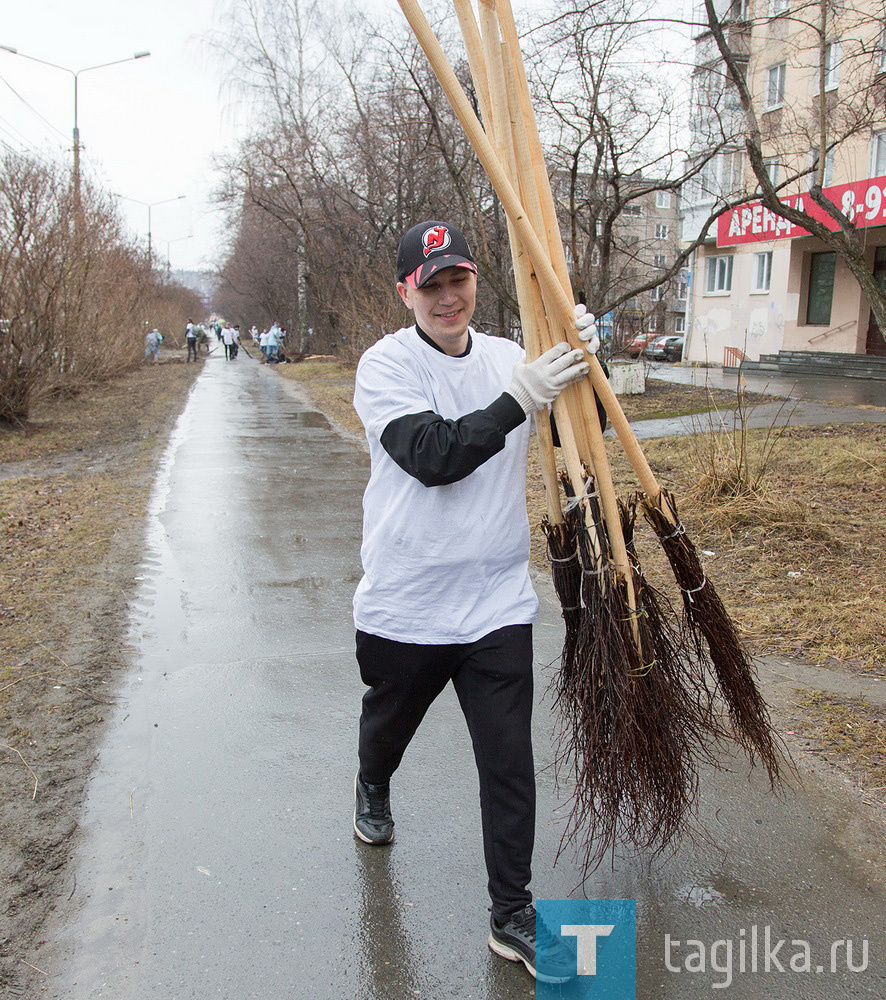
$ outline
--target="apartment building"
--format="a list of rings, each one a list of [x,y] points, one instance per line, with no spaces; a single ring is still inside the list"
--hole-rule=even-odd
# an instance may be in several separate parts
[[[574,179],[564,172],[554,171],[551,185],[557,201],[563,239],[575,288],[589,290],[605,289],[608,302],[624,298],[617,306],[600,316],[599,324],[605,344],[617,350],[639,333],[680,334],[685,333],[689,274],[684,270],[663,284],[644,292],[634,291],[674,266],[682,239],[678,193],[658,186],[667,183],[637,174],[617,179],[622,206],[616,213],[609,178],[598,179],[596,190],[592,190],[590,176],[581,174]]]
[[[662,189],[649,192],[628,203],[619,218],[619,237],[624,245],[625,270],[624,281],[639,285],[659,276],[674,264],[679,251],[680,235],[678,193]],[[684,270],[671,279],[647,291],[635,294],[614,311],[612,319],[617,342],[626,343],[639,332],[652,332],[664,335],[685,334],[688,293],[688,273]]]
[[[747,120],[710,30],[700,30],[695,39],[692,122],[693,146],[699,154],[716,143],[720,150],[683,189],[683,240],[695,239],[719,199],[749,200],[720,216],[695,254],[691,270],[688,333],[684,359],[722,363],[728,351],[739,351],[751,360],[783,350],[818,351],[855,354],[885,353],[867,302],[844,262],[825,244],[761,206],[752,196],[760,192],[743,149]],[[813,175],[798,176],[821,163],[820,148],[824,148],[823,190],[861,229],[867,263],[882,287],[886,287],[886,37],[873,0],[859,0],[851,7],[832,5],[821,22],[821,5],[788,0],[742,0],[720,4],[727,40],[742,69],[750,91],[768,173],[783,201],[827,219],[808,199]]]

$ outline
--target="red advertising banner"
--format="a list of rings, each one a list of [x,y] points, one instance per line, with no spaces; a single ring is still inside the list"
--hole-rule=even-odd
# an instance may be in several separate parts
[[[717,246],[721,247],[749,243],[795,238],[809,235],[808,231],[778,216],[759,202],[751,202],[723,213],[717,220]],[[886,175],[823,189],[823,194],[860,228],[886,224]],[[782,203],[806,212],[832,230],[839,229],[838,223],[825,213],[806,193],[784,197]]]

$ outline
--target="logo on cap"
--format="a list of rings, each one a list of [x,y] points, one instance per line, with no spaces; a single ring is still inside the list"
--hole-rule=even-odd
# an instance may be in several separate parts
[[[425,231],[422,236],[422,244],[425,259],[432,253],[444,250],[450,245],[451,239],[448,228],[439,224]]]

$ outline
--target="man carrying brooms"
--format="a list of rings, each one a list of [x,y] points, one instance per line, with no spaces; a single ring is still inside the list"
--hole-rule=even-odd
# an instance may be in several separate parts
[[[369,845],[391,844],[394,834],[389,782],[429,706],[451,679],[469,728],[478,769],[484,849],[492,907],[489,947],[504,958],[523,962],[535,976],[536,916],[529,887],[535,823],[535,781],[530,729],[533,696],[531,627],[539,606],[528,575],[529,527],[524,494],[531,414],[550,404],[564,387],[584,377],[590,368],[581,353],[563,342],[530,363],[516,342],[479,333],[469,326],[476,303],[477,268],[464,235],[450,223],[432,220],[415,225],[401,238],[397,258],[397,291],[414,318],[414,324],[380,340],[364,354],[358,366],[354,404],[367,432],[372,473],[365,493],[362,556],[364,575],[354,595],[357,660],[366,686],[359,729],[359,769],[355,782],[354,830]],[[592,315],[575,317],[590,351],[598,349]]]

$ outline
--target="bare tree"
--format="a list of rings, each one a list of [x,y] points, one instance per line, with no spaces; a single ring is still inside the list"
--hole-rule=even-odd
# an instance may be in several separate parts
[[[683,186],[698,175],[730,142],[727,132],[691,158],[685,121],[686,93],[684,56],[675,38],[662,38],[663,14],[644,0],[598,0],[549,8],[541,23],[525,34],[540,124],[577,299],[598,315],[611,312],[626,317],[614,334],[614,350],[631,334],[635,298],[644,296],[649,309],[678,286],[693,251],[706,237],[706,230],[728,202],[718,202],[693,241],[681,241],[675,212],[656,216],[669,227],[655,226],[657,205],[676,204]]]
[[[239,233],[222,273],[241,293],[258,301],[267,283],[258,276],[259,252],[267,255],[266,272],[280,273],[279,255],[289,258],[282,270],[298,278],[289,288],[290,314],[298,314],[303,334],[310,327],[315,343],[324,348],[364,346],[402,323],[406,315],[392,291],[396,244],[402,230],[424,218],[458,217],[473,236],[489,286],[480,303],[481,322],[501,332],[513,330],[516,305],[509,269],[505,264],[504,222],[488,184],[419,49],[402,21],[385,33],[363,21],[348,31],[315,25],[315,37],[300,40],[316,57],[318,36],[324,53],[321,85],[297,71],[305,56],[298,56],[292,66],[270,69],[260,62],[251,84],[253,96],[266,90],[255,134],[225,163],[227,180],[220,196],[229,209],[233,231]],[[243,237],[253,225],[244,221],[255,207],[272,220],[278,236],[261,244]],[[265,41],[254,47],[264,58],[287,59],[285,47]],[[299,98],[280,96],[278,82],[284,79],[304,91]],[[258,30],[268,26],[254,14],[258,0],[246,0]],[[249,280],[237,257],[249,256]]]
[[[239,81],[255,108],[256,131],[225,164],[227,181],[220,196],[229,209],[235,241],[223,272],[241,296],[261,301],[269,283],[257,273],[298,275],[288,294],[298,302],[288,308],[327,350],[347,339],[354,348],[399,325],[405,317],[390,291],[397,237],[406,227],[424,218],[458,218],[475,246],[483,278],[477,323],[502,335],[519,337],[519,321],[503,213],[418,46],[402,20],[380,29],[353,12],[346,31],[342,11],[327,7],[331,22],[303,0],[287,0],[301,10],[295,28],[280,23],[269,0],[239,0],[238,29]],[[631,304],[632,299],[680,276],[695,244],[679,247],[672,232],[665,266],[659,240],[637,238],[636,210],[660,190],[676,196],[683,182],[699,173],[716,148],[686,163],[686,151],[676,142],[678,108],[672,87],[624,63],[640,44],[638,24],[649,11],[636,0],[605,0],[555,12],[542,29],[525,36],[544,117],[542,123],[578,298],[599,314]],[[244,221],[252,205],[262,210],[290,235],[264,243],[269,257],[284,253],[290,260],[282,269],[275,258],[262,265],[255,240],[245,239]],[[436,25],[469,94],[472,86],[452,16]],[[728,201],[719,203],[707,221],[711,224]]]
[[[157,323],[154,311],[167,313],[172,291],[158,284],[145,255],[129,243],[110,197],[85,184],[76,200],[68,168],[21,154],[9,153],[0,158],[0,421],[17,424],[27,419],[33,401],[46,392],[75,392],[88,384],[101,381],[137,363],[142,358],[144,323]]]

